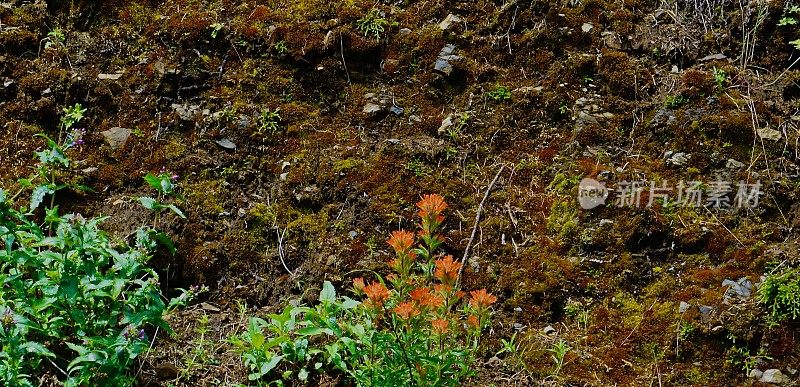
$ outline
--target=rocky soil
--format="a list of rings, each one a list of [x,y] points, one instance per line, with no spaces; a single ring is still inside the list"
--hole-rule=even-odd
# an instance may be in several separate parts
[[[59,197],[61,208],[92,215],[112,215],[108,230],[122,237],[141,224],[148,214],[126,199],[148,191],[141,177],[164,168],[179,174],[187,218],[164,221],[179,250],[151,261],[161,274],[165,293],[199,284],[210,289],[197,304],[173,317],[175,336],[161,335],[140,367],[142,385],[215,385],[246,382],[246,371],[225,340],[243,328],[243,315],[264,313],[292,299],[312,301],[324,279],[346,288],[356,269],[386,270],[389,231],[413,227],[414,203],[425,193],[441,193],[450,204],[445,249],[456,257],[464,256],[482,198],[487,195],[464,273],[465,288],[485,287],[499,296],[494,326],[483,349],[480,373],[467,385],[676,386],[798,384],[799,332],[795,321],[768,326],[765,308],[754,300],[755,289],[772,266],[798,263],[800,78],[799,53],[789,42],[800,37],[798,26],[778,26],[788,4],[775,0],[727,0],[337,1],[302,0],[46,1],[0,0],[0,185],[10,187],[31,171],[33,152],[44,145],[37,133],[55,134],[62,109],[77,102],[87,107],[85,143],[72,156],[81,163],[75,178],[94,192]],[[700,206],[650,205],[650,180],[657,184],[699,181],[707,187],[717,181],[731,181],[730,209],[718,209],[704,199]],[[582,178],[593,178],[619,193],[627,181],[646,181],[639,208],[612,200],[594,209],[582,209],[577,199]],[[735,208],[737,184],[759,182],[762,194],[757,205]],[[203,366],[187,367],[187,349],[198,346],[198,325],[209,328]],[[365,36],[356,23],[371,9],[388,22],[382,34]],[[561,338],[572,347],[557,374],[549,348]],[[496,354],[515,333],[516,352]]]

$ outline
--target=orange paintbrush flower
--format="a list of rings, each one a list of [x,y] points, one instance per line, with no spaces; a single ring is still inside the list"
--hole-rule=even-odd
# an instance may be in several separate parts
[[[397,231],[392,231],[391,236],[387,241],[390,246],[392,246],[396,253],[399,255],[407,253],[410,249],[414,242],[414,234],[415,233],[403,230]]]
[[[479,320],[477,316],[472,314],[470,315],[469,315],[466,321],[467,325],[468,325],[474,328],[480,328],[480,324]]]
[[[416,204],[419,209],[419,216],[422,218],[436,217],[440,216],[443,211],[448,207],[443,197],[437,194],[430,194],[428,195],[423,195],[422,199]]]
[[[420,314],[420,312],[415,306],[412,302],[404,302],[399,304],[394,308],[394,312],[403,320],[407,320]]]
[[[479,310],[485,309],[490,305],[497,301],[497,298],[486,291],[486,289],[482,289],[470,292],[471,298],[469,302],[470,306],[471,306]]]
[[[390,295],[389,290],[381,283],[376,281],[364,287],[364,292],[372,305],[376,306],[380,306],[384,301],[388,299]]]
[[[450,286],[454,285],[462,264],[455,261],[451,255],[448,255],[443,258],[436,260],[435,277],[440,280],[444,284]]]
[[[430,291],[426,288],[417,288],[419,289],[412,290],[409,294],[412,300],[416,302],[421,306],[436,308],[441,307],[444,303],[444,299],[441,297],[430,293]]]
[[[434,334],[438,334],[439,335],[444,334],[448,332],[449,323],[447,320],[441,319],[435,319],[431,322],[433,330],[432,328],[432,330]]]
[[[361,276],[357,278],[353,279],[353,287],[354,291],[358,294],[362,294],[364,290],[365,286],[364,280]]]

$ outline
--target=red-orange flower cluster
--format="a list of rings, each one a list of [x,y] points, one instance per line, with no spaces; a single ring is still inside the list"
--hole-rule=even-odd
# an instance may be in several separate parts
[[[444,299],[437,295],[430,293],[429,289],[425,288],[419,288],[412,290],[409,294],[412,300],[418,303],[418,305],[431,308],[436,308],[441,307],[444,303]]]
[[[443,212],[447,207],[443,197],[437,194],[431,194],[429,195],[423,195],[423,198],[416,204],[419,209],[418,214],[421,218],[421,230],[419,233],[420,237],[424,238],[428,237],[436,239],[435,231],[444,220]]]
[[[364,287],[364,293],[366,294],[367,300],[371,306],[379,307],[385,301],[389,298],[390,294],[389,290],[380,282],[375,281],[370,284]]]
[[[414,233],[407,231],[402,230],[392,232],[391,236],[387,242],[391,246],[392,246],[396,254],[396,259],[391,260],[389,263],[390,267],[399,274],[403,280],[407,279],[410,273],[414,261],[417,255],[411,249],[414,243]]]
[[[497,298],[486,291],[486,289],[480,289],[482,290],[471,291],[470,294],[471,298],[469,302],[470,306],[476,309],[480,310],[484,310],[492,304],[497,301]]]
[[[443,258],[436,260],[435,265],[435,277],[441,281],[444,284],[448,286],[454,286],[457,279],[462,264],[455,261],[451,255],[448,255]]]
[[[420,314],[420,312],[412,302],[404,302],[399,304],[394,308],[394,312],[403,320],[407,320]]]
[[[423,195],[423,198],[416,204],[419,209],[418,215],[423,219],[428,218],[434,217],[438,218],[441,217],[441,213],[448,207],[443,197],[437,194],[430,194],[428,195]],[[443,220],[443,216],[440,221]]]
[[[435,319],[431,321],[432,327],[432,329],[433,333],[439,335],[444,334],[448,332],[449,324],[448,320],[442,319]]]
[[[402,230],[397,231],[393,231],[388,241],[387,241],[390,246],[392,246],[395,251],[398,255],[408,253],[411,247],[414,243],[414,233],[408,231]]]

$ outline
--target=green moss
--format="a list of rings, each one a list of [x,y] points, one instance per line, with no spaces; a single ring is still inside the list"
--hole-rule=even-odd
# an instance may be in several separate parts
[[[189,206],[193,207],[195,212],[202,216],[215,216],[225,211],[220,197],[223,190],[222,188],[223,180],[205,180],[194,183],[187,183],[184,187],[184,192]]]
[[[365,164],[365,160],[354,158],[349,158],[347,159],[334,161],[333,170],[334,172],[338,173],[342,172],[346,172],[352,169],[361,167]]]
[[[574,201],[559,201],[553,203],[550,210],[550,214],[547,219],[547,228],[548,232],[566,240],[571,239],[575,234],[578,228],[578,214],[577,207]]]

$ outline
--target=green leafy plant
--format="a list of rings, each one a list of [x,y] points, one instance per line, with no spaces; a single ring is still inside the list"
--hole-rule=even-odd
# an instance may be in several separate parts
[[[724,89],[724,86],[727,81],[727,73],[723,70],[716,67],[713,67],[712,72],[713,77],[716,85],[718,89]]]
[[[78,214],[58,215],[55,207],[46,210],[46,226],[41,226],[32,215],[15,209],[7,202],[5,193],[0,188],[0,238],[6,247],[0,251],[0,282],[4,291],[0,293],[0,312],[2,324],[0,331],[0,384],[11,386],[32,386],[35,375],[44,365],[61,374],[66,386],[91,385],[130,385],[134,379],[126,372],[134,359],[148,348],[147,331],[156,327],[169,330],[163,316],[167,310],[159,291],[157,273],[146,267],[151,251],[140,245],[131,246],[112,241],[98,226],[107,218],[85,218]]]
[[[495,89],[487,93],[488,97],[496,102],[506,101],[511,99],[511,90],[505,86],[499,84],[495,86]]]
[[[281,118],[277,110],[273,111],[269,109],[263,109],[259,115],[257,122],[257,128],[259,133],[267,132],[274,135],[278,131],[279,125]]]
[[[48,48],[54,45],[58,45],[58,44],[62,45],[66,42],[66,37],[62,29],[58,28],[55,28],[49,32],[48,31],[47,37],[43,40],[45,40],[44,48]]]
[[[380,40],[382,34],[389,23],[382,15],[380,11],[374,8],[372,8],[361,18],[356,21],[356,28],[366,37],[373,36],[376,40]]]
[[[547,350],[553,354],[551,356],[554,362],[555,367],[552,375],[558,375],[563,367],[566,354],[572,349],[563,339],[559,339],[558,341],[553,344],[551,348]]]
[[[310,381],[314,372],[338,372],[360,386],[458,386],[473,373],[471,366],[475,358],[482,330],[490,325],[491,313],[490,307],[497,299],[484,289],[471,292],[468,303],[463,300],[464,293],[459,290],[458,279],[461,265],[450,256],[442,256],[435,251],[443,242],[438,230],[444,220],[443,212],[447,205],[439,195],[427,195],[417,204],[422,221],[419,241],[411,231],[394,231],[388,242],[395,252],[395,258],[388,263],[394,273],[384,278],[374,274],[377,279],[368,284],[362,277],[353,280],[354,298],[338,294],[333,284],[327,281],[323,285],[318,302],[314,307],[288,305],[279,313],[271,314],[265,319],[254,317],[249,320],[247,331],[231,340],[250,371],[249,380],[278,385],[291,380]]]
[[[214,23],[210,25],[211,31],[211,38],[216,39],[218,35],[222,30],[225,26],[224,24],[217,22]]]
[[[681,107],[689,102],[688,98],[682,95],[668,95],[665,99],[664,106],[670,109],[676,109]]]
[[[767,308],[767,321],[769,325],[777,325],[782,322],[788,320],[796,320],[800,315],[800,269],[796,268],[777,267],[767,274],[766,278],[757,290],[757,300]]]
[[[91,191],[87,186],[68,181],[66,177],[74,166],[68,155],[69,151],[82,145],[86,130],[72,127],[81,120],[86,110],[79,103],[73,106],[64,109],[65,115],[61,118],[60,131],[59,135],[60,141],[56,141],[44,134],[36,134],[46,140],[46,146],[44,150],[35,152],[38,162],[33,175],[26,178],[19,179],[18,182],[21,188],[10,200],[15,199],[27,189],[31,189],[31,197],[27,211],[32,212],[40,207],[46,196],[50,194],[50,208],[54,208],[55,196],[57,191],[68,188],[80,191]]]
[[[288,46],[286,42],[282,40],[273,44],[272,48],[273,48],[278,55],[282,55],[288,52]]]
[[[154,212],[154,219],[151,225],[147,225],[139,228],[136,233],[137,239],[142,241],[141,244],[150,243],[149,248],[155,249],[159,243],[166,248],[173,256],[176,252],[176,248],[173,241],[165,232],[161,231],[161,221],[163,212],[168,211],[183,219],[187,219],[185,215],[176,205],[174,201],[184,199],[177,191],[177,183],[178,175],[168,172],[164,168],[157,174],[148,173],[143,180],[152,188],[156,190],[158,194],[156,198],[148,196],[142,196],[135,199],[145,208]]]
[[[779,21],[777,25],[780,26],[784,26],[784,27],[797,25],[800,20],[800,6],[792,5],[786,9],[783,16]],[[789,42],[792,45],[797,49],[800,50],[800,38]]]

